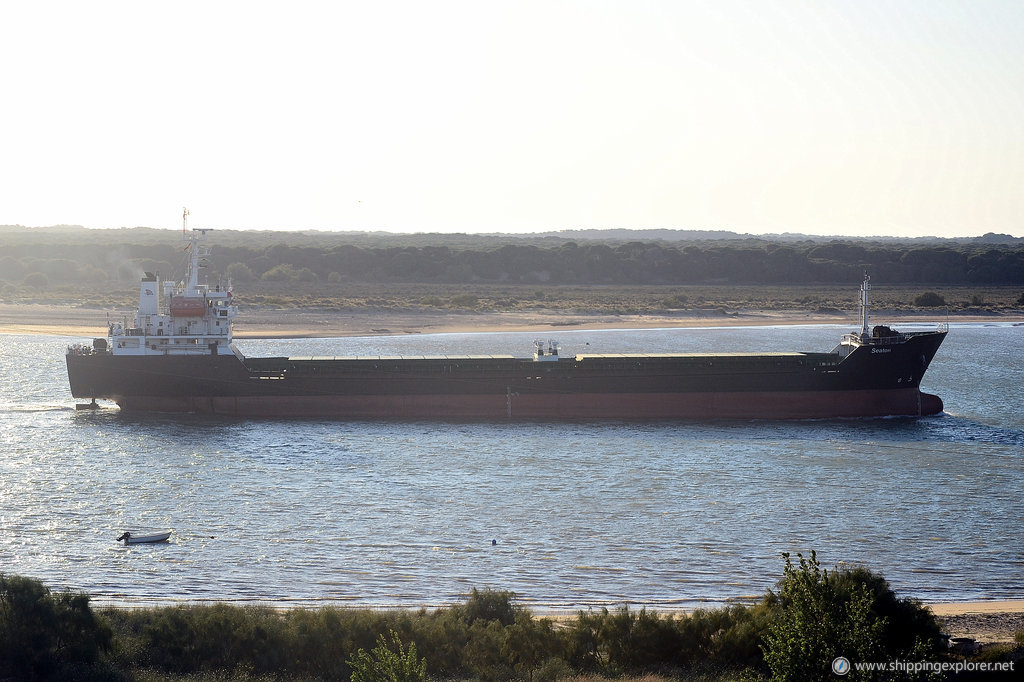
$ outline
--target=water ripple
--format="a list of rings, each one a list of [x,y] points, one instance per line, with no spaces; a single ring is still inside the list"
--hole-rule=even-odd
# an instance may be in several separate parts
[[[1002,355],[1019,328],[955,328],[928,375],[925,389],[943,396],[948,413],[934,418],[723,423],[462,423],[218,419],[198,416],[122,415],[115,409],[77,411],[67,389],[62,353],[67,340],[50,337],[0,337],[0,564],[5,571],[40,577],[53,586],[88,590],[103,604],[224,600],[242,603],[331,604],[386,606],[439,605],[463,598],[474,586],[514,590],[529,604],[547,610],[632,604],[673,608],[748,599],[770,587],[781,573],[780,553],[817,549],[823,562],[862,564],[882,571],[900,592],[931,600],[1008,597],[1019,593],[1024,553],[1012,539],[1022,535],[1024,444],[1022,369]],[[773,348],[758,347],[765,330],[574,332],[561,338],[611,352],[641,345],[655,350],[767,350],[831,347],[835,329],[772,329]],[[446,334],[389,338],[250,342],[249,354],[339,355],[375,352],[433,354],[453,341]],[[518,352],[533,335],[473,335],[458,338],[463,352]],[[113,538],[132,527],[174,528],[171,543],[123,548]],[[978,377],[987,390],[971,393],[962,376]]]

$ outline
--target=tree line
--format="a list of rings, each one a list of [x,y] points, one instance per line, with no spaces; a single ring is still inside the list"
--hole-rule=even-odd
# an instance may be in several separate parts
[[[782,243],[757,239],[675,242],[633,241],[625,242],[557,240],[526,243],[512,237],[478,237],[466,243],[460,237],[449,244],[439,235],[436,243],[406,244],[398,234],[372,244],[345,243],[345,232],[309,241],[304,234],[277,233],[278,242],[267,244],[266,232],[254,241],[244,231],[213,232],[207,274],[213,279],[385,283],[473,283],[613,285],[736,284],[828,284],[857,282],[865,271],[887,284],[1024,285],[1024,245],[994,244],[982,241],[884,242],[809,240]],[[82,230],[61,241],[44,232],[35,239],[30,231],[0,234],[0,284],[39,286],[70,283],[131,282],[146,270],[168,278],[180,278],[186,261],[180,234],[154,230],[144,233]]]
[[[647,674],[650,679],[704,681],[734,680],[794,682],[834,680],[838,656],[847,663],[913,661],[926,666],[913,670],[857,670],[852,680],[943,679],[939,671],[964,657],[949,649],[934,615],[917,600],[898,597],[884,577],[863,567],[822,568],[813,551],[810,557],[786,558],[783,579],[758,602],[676,615],[624,608],[581,611],[558,621],[532,615],[510,592],[474,589],[464,602],[433,610],[287,609],[212,605],[92,610],[86,593],[54,592],[35,579],[0,574],[0,675],[9,680],[328,680],[424,682],[429,679],[555,682],[560,679],[616,679]],[[1024,649],[1024,631],[1019,631],[1014,645],[990,647],[975,658],[1009,671]]]

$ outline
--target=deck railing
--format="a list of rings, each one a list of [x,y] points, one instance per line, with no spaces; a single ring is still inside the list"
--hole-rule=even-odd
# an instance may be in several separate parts
[[[863,335],[859,333],[852,333],[844,334],[841,338],[841,345],[849,345],[856,346],[868,344],[875,345],[891,345],[902,344],[915,335],[933,332],[898,332],[887,336],[877,336]],[[948,323],[941,323],[937,325],[937,332],[948,332]]]

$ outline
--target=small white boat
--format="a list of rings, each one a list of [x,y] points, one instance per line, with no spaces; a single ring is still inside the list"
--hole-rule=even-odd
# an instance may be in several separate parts
[[[127,545],[135,544],[164,542],[168,540],[172,531],[140,532],[134,533],[126,530],[121,536],[117,538],[117,541],[123,541]]]

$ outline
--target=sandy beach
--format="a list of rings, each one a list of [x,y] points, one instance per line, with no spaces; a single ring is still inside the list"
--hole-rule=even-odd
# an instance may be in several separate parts
[[[827,315],[811,311],[721,310],[685,311],[669,314],[587,314],[553,310],[537,310],[526,312],[460,312],[440,310],[351,310],[247,308],[236,319],[235,334],[236,338],[295,338],[478,332],[513,332],[526,331],[544,333],[568,329],[611,329],[682,328],[728,326],[760,326],[794,324],[825,324],[848,325],[852,330],[860,326],[857,314]],[[85,308],[39,304],[0,304],[0,334],[35,334],[89,337],[106,336],[107,320],[118,321],[134,315],[134,311]],[[929,315],[888,314],[877,310],[872,318],[889,325],[922,324],[942,321],[1024,323],[1024,315],[956,316],[943,320]]]
[[[955,638],[964,637],[973,639],[982,644],[992,644],[1013,643],[1017,632],[1024,629],[1024,600],[978,600],[980,601],[936,603],[925,604],[939,620],[942,632]],[[564,614],[536,613],[537,616],[554,618],[557,622],[574,619],[576,614]],[[685,615],[689,610],[655,610],[662,614]],[[711,610],[717,607],[709,606]]]
[[[944,632],[955,637],[969,637],[983,643],[995,643],[1014,642],[1016,632],[1024,630],[1024,600],[981,601],[928,604],[929,608],[942,624]]]

